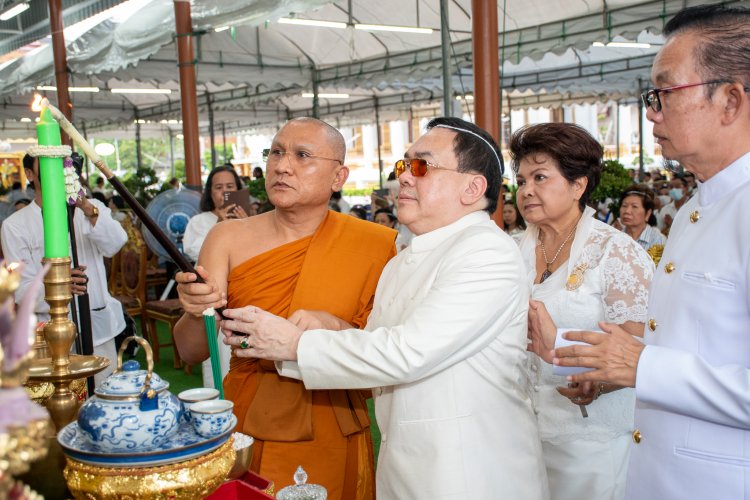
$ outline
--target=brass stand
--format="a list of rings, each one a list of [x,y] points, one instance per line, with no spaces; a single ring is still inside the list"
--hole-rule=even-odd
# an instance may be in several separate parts
[[[45,404],[58,431],[75,419],[77,408],[77,400],[75,395],[70,389],[70,385],[73,380],[90,377],[109,366],[109,359],[97,356],[78,356],[69,354],[76,335],[75,325],[68,317],[68,306],[72,296],[70,290],[71,280],[70,257],[44,259],[52,265],[44,279],[45,289],[45,299],[50,307],[50,320],[45,324],[44,334],[50,358],[33,359],[29,372],[28,383],[51,382],[55,391]]]

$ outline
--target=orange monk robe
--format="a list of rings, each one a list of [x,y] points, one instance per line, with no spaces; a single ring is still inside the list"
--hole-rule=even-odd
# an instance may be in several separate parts
[[[251,469],[275,483],[277,490],[293,482],[292,476],[297,466],[302,465],[308,473],[310,482],[326,486],[329,500],[368,500],[374,498],[374,463],[366,401],[369,394],[363,391],[325,390],[307,391],[301,381],[279,377],[272,362],[233,357],[224,384],[226,398],[234,401],[239,430],[256,438]],[[379,225],[330,211],[314,235],[284,245],[254,257],[231,270],[228,279],[228,306],[232,308],[253,305],[285,318],[298,309],[324,310],[360,328],[364,326],[371,309],[377,283],[384,266],[395,253],[395,232]]]

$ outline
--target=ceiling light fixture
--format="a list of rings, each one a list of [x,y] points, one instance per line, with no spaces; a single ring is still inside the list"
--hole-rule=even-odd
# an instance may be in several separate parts
[[[326,27],[339,29],[343,29],[347,28],[347,24],[343,22],[337,22],[317,20],[308,19],[288,18],[280,18],[277,23],[284,24],[288,24],[310,26]]]
[[[620,41],[611,41],[606,44],[607,47],[626,48],[635,48],[644,49],[651,48],[651,44],[647,43],[636,42]],[[605,44],[601,42],[594,42],[592,45],[596,47],[605,47]]]
[[[319,98],[328,99],[347,99],[351,96],[346,93],[319,93],[318,96]],[[304,98],[313,98],[315,94],[311,93],[303,93],[302,96]]]
[[[405,33],[428,34],[432,34],[434,30],[430,28],[413,27],[405,26],[392,26],[388,25],[366,24],[355,24],[354,28],[358,30],[373,31],[401,32]]]
[[[27,2],[22,2],[11,7],[0,13],[0,21],[6,21],[22,13],[30,8],[30,4]]]
[[[231,27],[227,25],[228,26],[222,26],[214,29],[214,32],[221,32],[229,29]]]
[[[97,87],[68,87],[68,92],[84,92],[95,93],[101,90]],[[37,86],[36,90],[47,91],[57,91],[57,87],[53,86],[41,85],[42,86]]]
[[[132,88],[110,88],[111,93],[118,94],[171,94],[172,90],[170,89],[165,89],[155,88],[151,89],[147,88],[140,89]]]

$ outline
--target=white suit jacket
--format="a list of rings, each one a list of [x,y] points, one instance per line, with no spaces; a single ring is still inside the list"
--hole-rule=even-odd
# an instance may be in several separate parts
[[[493,223],[485,212],[475,212],[445,227],[414,238],[410,246],[389,262],[380,278],[366,331],[348,330],[338,332],[315,330],[303,333],[298,348],[298,363],[279,363],[280,373],[302,379],[308,389],[374,387],[376,414],[382,437],[377,473],[377,495],[379,499],[453,499],[457,500],[506,499],[532,500],[548,498],[546,477],[533,410],[525,391],[524,369],[528,291],[518,246]]]
[[[652,283],[645,337],[646,345],[637,367],[635,425],[640,433],[640,443],[632,445],[628,482],[628,496],[630,500],[750,499],[750,221],[750,157],[749,153],[698,187],[700,193],[687,202],[677,214],[665,249]]]
[[[99,346],[112,339],[125,328],[125,324],[120,303],[109,294],[103,257],[113,257],[127,241],[127,234],[120,224],[112,218],[110,209],[96,199],[88,200],[99,209],[99,216],[94,227],[80,208],[75,208],[74,221],[76,234],[79,263],[87,267],[86,274],[89,279],[87,286],[90,301],[93,341],[94,346]],[[27,206],[12,215],[4,221],[0,232],[4,257],[9,262],[24,262],[20,286],[15,293],[16,303],[20,302],[33,278],[43,268],[44,243],[42,208],[34,201]],[[35,310],[38,318],[43,321],[49,320],[49,306],[40,294]]]

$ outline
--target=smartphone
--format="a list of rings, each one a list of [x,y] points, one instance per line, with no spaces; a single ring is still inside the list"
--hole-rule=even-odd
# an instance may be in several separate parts
[[[224,193],[224,206],[231,204],[236,204],[244,209],[245,213],[250,214],[251,212],[251,205],[249,189],[246,188],[241,190],[235,191],[228,191]]]

